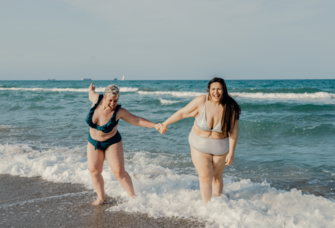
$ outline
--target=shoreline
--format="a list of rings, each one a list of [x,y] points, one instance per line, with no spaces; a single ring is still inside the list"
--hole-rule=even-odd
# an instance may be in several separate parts
[[[48,182],[39,177],[34,177],[30,178],[26,177],[12,176],[8,174],[0,174],[0,226],[3,227],[95,227],[205,227],[205,224],[200,222],[181,218],[153,218],[143,213],[131,213],[122,211],[110,212],[105,210],[117,203],[116,199],[107,196],[106,199],[109,203],[98,206],[92,206],[91,204],[94,200],[96,196],[92,190],[87,190],[83,185],[77,184]]]

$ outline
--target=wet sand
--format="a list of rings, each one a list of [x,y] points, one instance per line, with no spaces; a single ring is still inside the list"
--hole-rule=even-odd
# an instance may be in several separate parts
[[[178,218],[161,218],[157,219],[149,217],[145,214],[140,213],[116,212],[110,212],[105,210],[116,204],[116,200],[112,198],[107,198],[109,203],[104,205],[96,206],[91,205],[96,196],[92,190],[88,190],[82,185],[76,184],[56,183],[48,182],[38,177],[30,178],[20,177],[8,175],[0,175],[0,227],[92,227],[96,228],[99,227],[204,227],[205,224],[190,220]]]

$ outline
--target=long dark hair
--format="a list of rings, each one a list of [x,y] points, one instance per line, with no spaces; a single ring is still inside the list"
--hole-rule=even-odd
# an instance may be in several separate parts
[[[215,77],[208,83],[207,87],[209,94],[209,98],[210,96],[210,86],[211,84],[216,82],[220,83],[223,87],[223,95],[220,101],[223,107],[222,122],[222,133],[224,133],[228,138],[228,133],[232,130],[235,124],[236,120],[239,120],[239,117],[241,113],[241,109],[239,105],[237,103],[228,93],[225,81],[221,78]]]

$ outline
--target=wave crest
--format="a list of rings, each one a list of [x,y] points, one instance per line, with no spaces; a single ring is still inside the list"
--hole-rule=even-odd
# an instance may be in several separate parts
[[[159,99],[161,103],[161,104],[166,105],[171,104],[178,103],[181,101],[176,101],[166,100],[161,98]]]
[[[318,100],[335,99],[335,94],[326,92],[304,93],[270,93],[258,92],[254,93],[250,92],[231,92],[230,95],[237,98],[255,99],[274,100]],[[138,88],[132,87],[119,87],[120,92],[136,92],[141,95],[150,95],[154,96],[165,95],[175,97],[194,97],[206,94],[206,93],[197,92],[191,91],[142,91]],[[35,91],[58,92],[88,92],[88,88],[22,88],[24,87],[17,88],[13,87],[9,88],[0,87],[0,90],[23,91]],[[100,93],[104,92],[105,87],[99,87],[95,90]],[[165,100],[161,101],[162,104],[172,104]]]
[[[189,92],[171,91],[157,91],[153,92],[143,91],[138,91],[138,94],[143,95],[170,95],[176,97],[194,97],[199,96],[204,94],[206,93],[193,92]]]
[[[236,93],[231,93],[229,94],[235,97],[247,98],[260,99],[277,99],[292,100],[311,99],[331,99],[335,98],[335,94],[331,93],[324,92],[308,93],[264,93],[260,92],[256,93],[238,92],[234,92]]]
[[[56,92],[88,92],[88,88],[21,88],[17,88],[11,87],[13,88],[0,88],[0,90],[4,90],[21,91],[39,91]],[[138,88],[126,87],[119,87],[120,92],[134,92],[138,91]],[[99,92],[104,92],[105,88],[106,87],[99,87],[94,91]]]

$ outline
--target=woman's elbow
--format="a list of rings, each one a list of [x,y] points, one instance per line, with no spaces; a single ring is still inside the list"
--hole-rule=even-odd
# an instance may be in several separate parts
[[[235,128],[229,132],[229,137],[235,139],[239,138],[238,137],[238,129],[235,129]]]
[[[133,125],[138,126],[140,126],[140,128],[143,124],[142,118],[138,117],[134,120]]]

